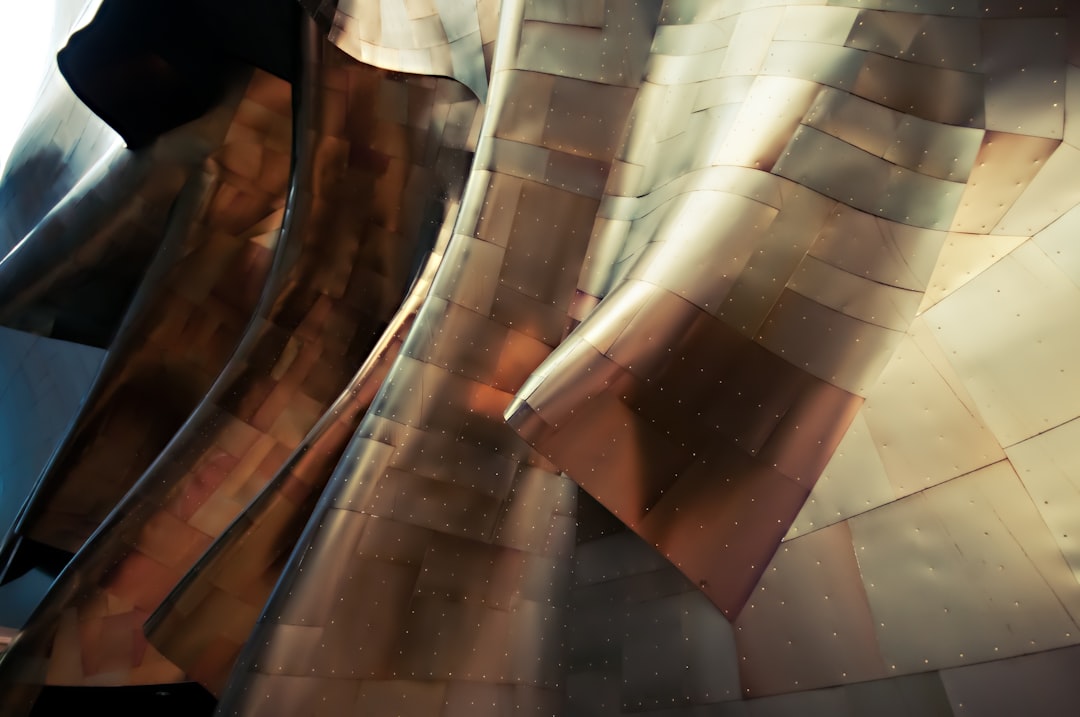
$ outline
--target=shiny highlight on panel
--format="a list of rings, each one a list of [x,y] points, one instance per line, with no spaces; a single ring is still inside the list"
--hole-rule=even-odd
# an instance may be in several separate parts
[[[663,715],[1069,714],[1080,709],[1073,671],[1080,653],[1080,465],[1072,457],[1080,400],[1073,321],[1080,317],[1080,178],[1080,14],[1063,3],[654,0],[360,0],[309,3],[293,85],[258,68],[239,75],[220,108],[131,155],[172,182],[139,196],[170,220],[93,391],[4,547],[14,561],[40,543],[75,555],[0,661],[0,706],[24,714],[48,685],[129,685],[198,682],[218,698],[218,714]],[[214,146],[174,167],[153,153],[194,127]],[[63,264],[42,239],[71,198],[41,198],[61,208],[24,232],[26,250]],[[111,159],[85,182],[115,207],[126,165]],[[83,242],[127,247],[130,233],[92,231]],[[20,316],[22,294],[0,303],[0,317]],[[182,382],[168,368],[196,362],[198,370]]]

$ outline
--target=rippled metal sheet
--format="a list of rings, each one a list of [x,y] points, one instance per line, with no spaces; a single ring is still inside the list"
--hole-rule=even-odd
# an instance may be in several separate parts
[[[468,129],[448,122],[433,131],[426,118],[458,101],[476,108],[476,102],[460,85],[432,79],[395,77],[336,57],[318,72],[319,84],[308,90],[293,172],[292,202],[285,210],[284,248],[240,346],[219,381],[157,463],[133,488],[54,588],[4,660],[30,661],[37,650],[81,654],[81,662],[50,661],[45,678],[50,684],[137,684],[177,680],[184,674],[140,638],[124,653],[114,649],[166,596],[210,544],[277,472],[286,473],[284,499],[303,512],[302,481],[317,489],[321,450],[323,476],[335,462],[352,429],[322,425],[310,439],[305,436],[345,389],[341,402],[361,400],[350,391],[349,378],[397,307],[417,260],[436,239],[446,213],[454,211],[468,161]],[[220,684],[229,664],[221,648],[230,639],[237,649],[247,632],[220,609],[210,623],[224,632],[194,663],[191,676]],[[268,576],[253,575],[251,585],[232,584],[221,601],[253,599],[252,619],[262,601],[255,596],[274,582],[273,565]],[[414,95],[413,110],[398,117],[371,100],[387,82],[404,97]],[[329,200],[351,195],[372,197],[368,202],[335,202]],[[475,112],[460,114],[458,121],[473,123]],[[358,406],[351,406],[352,421],[359,417]]]
[[[289,447],[324,445],[314,427],[334,400],[280,389],[309,344],[341,318],[319,301],[296,308],[288,294],[238,385],[244,398],[215,407],[210,442],[177,457],[200,538],[161,512],[132,513],[142,535],[106,585],[129,602],[54,596],[54,605],[83,605],[101,635],[126,635],[180,578],[179,564],[199,565],[159,616],[154,638],[222,696],[223,715],[305,710],[440,713],[829,715],[990,713],[1016,703],[1047,710],[1025,679],[996,679],[995,673],[1036,674],[1069,666],[1080,614],[1072,535],[1076,470],[1068,456],[1072,424],[1080,415],[1071,363],[1077,295],[1075,136],[1075,12],[1059,3],[945,2],[728,3],[703,1],[564,3],[503,2],[484,123],[468,122],[473,97],[428,106],[397,80],[379,86],[371,150],[393,158],[415,109],[476,156],[431,289],[402,343],[226,683],[225,675],[318,485],[333,462],[326,454],[296,461]],[[483,3],[328,3],[320,16],[393,68],[406,61],[470,82],[454,58],[476,57],[496,26]],[[125,670],[117,650],[76,662],[70,650],[56,649],[53,669]],[[349,286],[354,253],[329,253],[319,288]],[[39,617],[40,634],[80,641],[79,612]],[[271,486],[205,561],[196,555],[265,484]],[[389,161],[377,197],[412,196],[400,163]],[[1074,680],[1048,678],[1038,690],[1066,708],[1076,701]],[[16,640],[0,677],[29,666],[33,629]],[[245,556],[244,535],[259,558],[244,585],[221,569]],[[320,370],[347,384],[366,352]],[[223,473],[233,503],[199,497]],[[235,468],[216,458],[225,441],[243,455]],[[291,472],[306,465],[312,478],[298,493]],[[241,462],[252,480],[228,483]],[[318,230],[347,236],[346,220]],[[342,157],[325,141],[318,157]]]

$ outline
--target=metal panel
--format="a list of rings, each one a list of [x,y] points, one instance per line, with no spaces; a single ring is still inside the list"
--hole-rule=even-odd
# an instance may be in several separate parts
[[[1001,462],[849,520],[850,526],[886,666],[895,675],[994,659],[1074,643],[1080,595],[1071,572],[1010,464]],[[909,627],[915,623],[924,626],[917,634]],[[905,595],[919,595],[918,599],[904,599]]]

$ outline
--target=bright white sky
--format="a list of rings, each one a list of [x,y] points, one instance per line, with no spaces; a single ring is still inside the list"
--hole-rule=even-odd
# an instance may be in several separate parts
[[[58,48],[49,46],[53,23],[54,5],[53,0],[0,0],[0,170],[1,172],[12,147],[37,97],[45,71]]]

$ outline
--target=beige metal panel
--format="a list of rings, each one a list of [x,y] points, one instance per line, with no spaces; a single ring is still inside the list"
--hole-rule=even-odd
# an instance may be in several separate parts
[[[654,56],[661,55],[691,55],[695,56],[728,46],[737,21],[737,16],[732,16],[705,25],[693,24],[662,24],[658,26],[654,36],[650,54]]]
[[[874,281],[906,289],[921,290],[925,288],[935,268],[935,262],[945,236],[944,232],[907,226],[886,221],[838,203],[833,209],[827,222],[818,233],[808,254],[823,261]]]
[[[1066,34],[1060,21],[1053,18],[1011,19],[987,20],[982,23],[982,40],[986,48],[983,69],[986,74],[986,129],[1061,139],[1064,131],[1066,88]]]
[[[998,132],[987,132],[985,135],[950,231],[977,234],[987,234],[994,230],[1011,206],[1030,184],[1059,144],[1057,140]],[[994,233],[1009,234],[1005,230]]]
[[[840,523],[786,542],[780,548],[734,624],[743,693],[752,697],[796,691],[884,677],[887,673],[878,648],[874,625],[847,523]]]
[[[921,300],[920,292],[887,286],[858,276],[808,256],[800,263],[786,287],[807,298],[854,318],[886,328],[901,331],[906,330]]]
[[[730,50],[726,46],[709,50],[699,54],[676,54],[672,55],[658,54],[650,54],[645,70],[645,77],[649,82],[663,86],[686,84],[694,84],[704,82],[716,76],[715,66],[723,63]],[[747,73],[743,76],[752,76],[756,73]]]
[[[832,384],[857,395],[865,395],[903,337],[901,333],[848,317],[786,289],[762,326],[757,339],[762,345],[791,363]],[[817,342],[814,337],[829,336],[829,342]]]
[[[924,314],[928,325],[974,399],[983,418],[1002,446],[1009,446],[1077,416],[1075,407],[1080,401],[1080,383],[1072,359],[1080,349],[1080,338],[1071,328],[1080,318],[1080,289],[1068,279],[1036,245],[1028,241]],[[1022,341],[1010,340],[1015,336],[1025,337]]]
[[[863,414],[895,495],[902,497],[999,461],[1005,456],[994,436],[980,418],[961,399],[963,385],[952,386],[926,356],[912,334],[919,334],[924,341],[934,341],[929,330],[920,319],[900,344],[878,381],[869,391]]]
[[[940,255],[919,309],[921,313],[948,296],[987,269],[1026,241],[1029,237],[1017,237],[949,232],[945,240]]]
[[[890,673],[900,674],[978,662],[1076,643],[1078,633],[1075,621],[1080,607],[1080,589],[1009,462],[1003,461],[849,520],[853,539],[885,661]]]
[[[768,55],[773,37],[784,16],[784,8],[780,6],[749,7],[742,5],[727,52],[720,65],[718,74],[722,76],[759,74]]]
[[[689,301],[710,312],[717,312],[731,286],[757,247],[758,241],[765,235],[777,213],[772,207],[737,195],[715,192],[695,192],[679,196],[667,212],[666,221],[656,230],[653,244],[647,248],[628,277],[662,286],[685,297]]]
[[[1076,181],[1075,168],[1080,160],[1080,149],[1064,143],[1058,147],[1005,215],[993,229],[991,233],[1018,236],[1030,236],[1040,231],[1080,203],[1080,182]]]
[[[738,113],[729,131],[718,135],[714,145],[704,146],[710,164],[744,166],[770,171],[780,158],[792,135],[818,95],[820,88],[817,83],[795,78],[762,76],[757,78],[740,105]]]
[[[1080,249],[1075,240],[1077,228],[1080,227],[1080,206],[1068,211],[1033,238],[1034,243],[1041,248],[1055,265],[1076,284],[1080,285]]]
[[[1006,452],[1028,492],[1078,581],[1080,577],[1080,522],[1076,507],[1080,500],[1080,460],[1075,449],[1080,433],[1080,421],[1074,419],[1062,425],[1007,448]]]
[[[793,523],[786,537],[787,541],[812,532],[893,501],[896,497],[880,456],[875,438],[871,433],[866,420],[866,404],[858,412],[812,490],[807,501]]]

